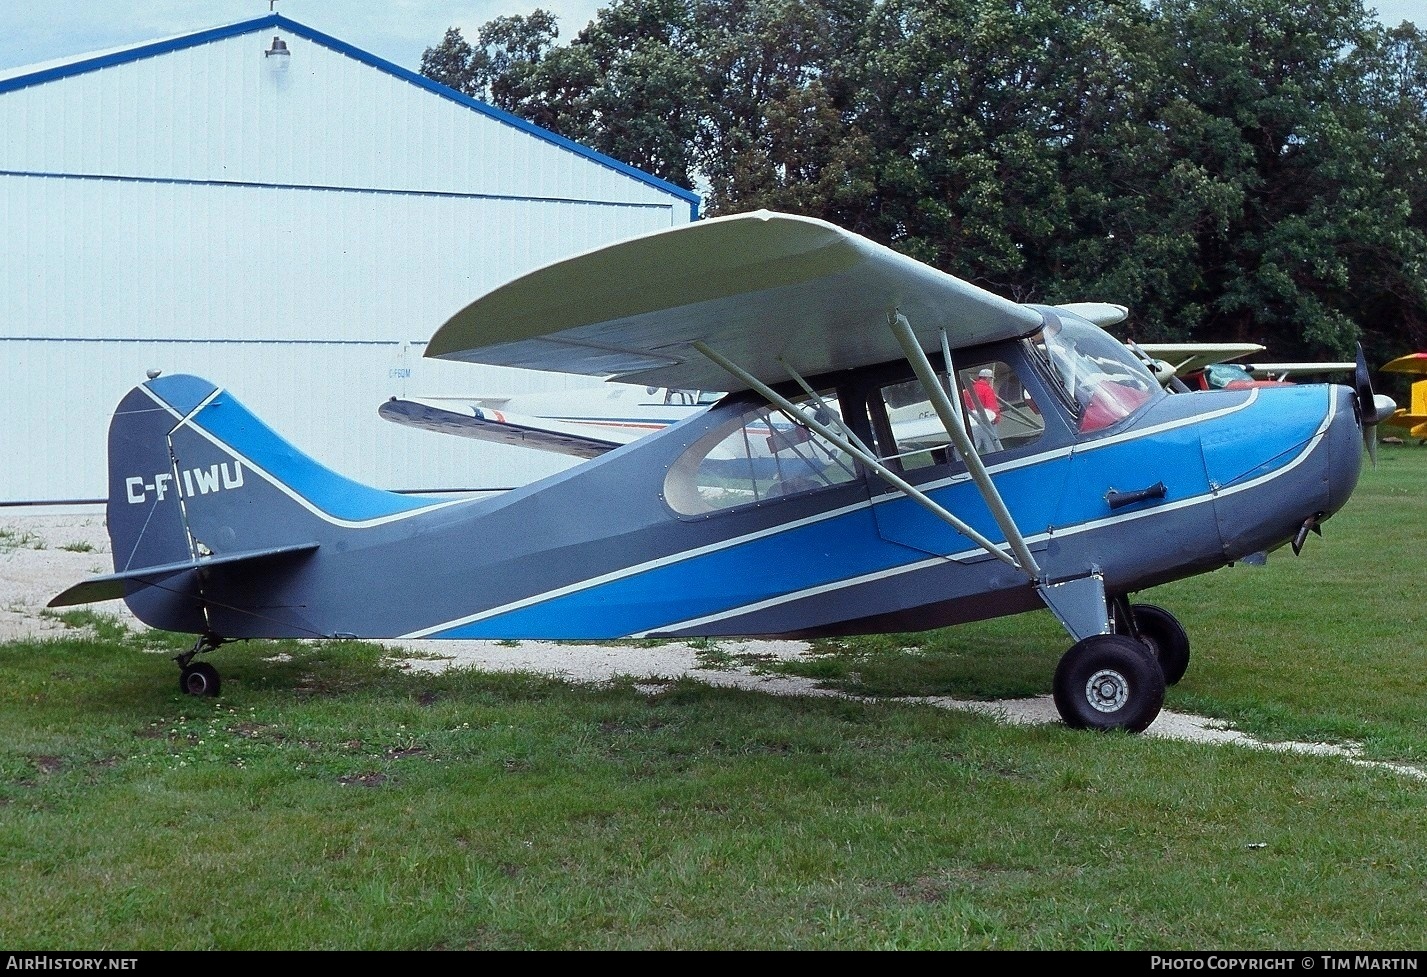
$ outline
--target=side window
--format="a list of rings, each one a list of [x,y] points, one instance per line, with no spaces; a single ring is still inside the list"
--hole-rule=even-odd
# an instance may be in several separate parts
[[[671,467],[665,479],[665,500],[676,511],[689,516],[824,488],[859,477],[851,457],[804,425],[795,423],[775,408],[766,404],[751,408],[693,443]],[[839,421],[835,394],[827,393],[821,409],[808,399],[798,404],[811,416],[817,411],[819,420],[836,429]]]
[[[1009,365],[999,360],[972,364],[957,371],[962,416],[973,445],[983,456],[1035,442],[1044,432],[1044,422],[1036,403]],[[885,457],[895,457],[905,470],[960,460],[941,420],[919,382],[914,380],[884,386],[881,391],[896,450]],[[938,374],[945,390],[946,375]]]
[[[1045,424],[1040,409],[1014,369],[1002,361],[991,361],[971,365],[958,371],[963,403],[966,411],[974,445],[982,452],[992,452],[1025,446],[1038,440],[1044,432]]]

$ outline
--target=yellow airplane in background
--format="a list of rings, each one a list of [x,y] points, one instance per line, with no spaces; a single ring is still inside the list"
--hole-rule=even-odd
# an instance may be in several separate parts
[[[1381,423],[1400,429],[1406,429],[1411,436],[1419,439],[1419,443],[1427,442],[1427,353],[1418,352],[1398,357],[1382,367],[1382,371],[1419,375],[1424,378],[1412,383],[1410,409],[1399,409]]]

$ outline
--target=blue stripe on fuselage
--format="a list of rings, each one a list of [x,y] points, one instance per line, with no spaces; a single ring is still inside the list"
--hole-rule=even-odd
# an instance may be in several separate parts
[[[507,610],[493,609],[477,618],[425,635],[438,638],[544,637],[548,638],[613,637],[658,631],[686,621],[924,561],[928,548],[945,553],[965,551],[968,541],[915,502],[898,494],[877,500],[878,516],[865,504],[777,532],[734,539],[718,550],[668,560],[614,579]],[[1148,473],[1160,473],[1170,492],[1161,504],[1211,498],[1213,488],[1198,445],[1201,433],[1217,441],[1258,443],[1253,470],[1260,474],[1285,468],[1307,449],[1333,402],[1320,388],[1281,388],[1293,397],[1247,392],[1242,403],[1213,417],[1196,416],[1119,435],[989,469],[1019,527],[1070,529],[1083,523],[1108,521],[1104,485],[1137,489]],[[962,476],[928,491],[936,501],[994,541],[1004,540],[974,485]],[[904,526],[924,527],[930,546],[913,549],[882,539],[876,523],[889,517]],[[1043,486],[1067,484],[1065,499],[1052,498]],[[1131,510],[1120,519],[1133,520],[1143,514]]]

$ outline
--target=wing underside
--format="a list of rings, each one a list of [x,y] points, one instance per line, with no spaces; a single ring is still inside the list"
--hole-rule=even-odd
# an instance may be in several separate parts
[[[788,366],[805,376],[898,360],[905,355],[886,324],[898,311],[907,318],[924,349],[938,351],[943,328],[952,349],[1032,333],[1042,324],[1040,313],[937,270],[868,239],[819,220],[761,211],[697,222],[617,243],[540,268],[477,299],[443,325],[429,342],[426,356],[485,364],[597,376],[658,386],[731,390],[745,388],[693,348],[697,342],[719,352],[765,383],[788,379]]]

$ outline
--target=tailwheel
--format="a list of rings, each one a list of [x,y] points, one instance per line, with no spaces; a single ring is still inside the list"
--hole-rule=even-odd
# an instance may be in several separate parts
[[[215,697],[219,694],[221,683],[219,674],[215,667],[205,661],[187,665],[181,669],[180,682],[180,689],[185,694],[203,697]]]
[[[1138,638],[1153,654],[1163,672],[1166,686],[1178,683],[1185,673],[1190,659],[1190,646],[1187,633],[1175,616],[1159,606],[1148,604],[1129,605],[1116,603],[1115,630],[1117,634]]]
[[[221,681],[217,669],[207,662],[193,662],[193,658],[200,653],[214,650],[224,642],[223,638],[211,633],[200,635],[192,648],[174,657],[181,669],[179,686],[182,693],[202,697],[215,697],[220,693]]]
[[[1063,655],[1056,669],[1053,684],[1053,699],[1064,722],[1071,728],[1141,732],[1153,722],[1161,710],[1166,687],[1164,674],[1152,655],[1141,641],[1119,634],[1098,634],[1079,641]]]

